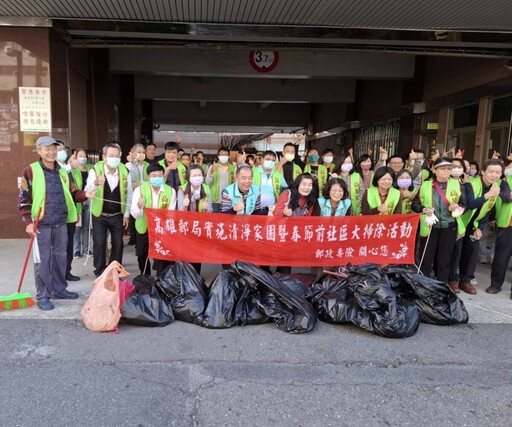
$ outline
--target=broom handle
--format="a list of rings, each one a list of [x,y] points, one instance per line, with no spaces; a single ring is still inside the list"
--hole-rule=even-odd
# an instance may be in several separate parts
[[[34,230],[33,228],[34,233],[31,237],[27,253],[25,259],[20,279],[17,291],[18,294],[21,290],[22,286],[28,263],[29,258],[32,248],[34,240],[36,236],[38,224],[39,224],[40,216],[42,210],[41,206],[38,211],[36,220],[34,226]]]

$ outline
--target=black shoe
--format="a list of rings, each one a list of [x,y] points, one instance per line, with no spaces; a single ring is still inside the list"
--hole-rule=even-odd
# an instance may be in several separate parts
[[[66,281],[77,281],[81,280],[80,277],[74,275],[70,273],[69,272],[66,276]]]
[[[37,305],[40,310],[48,311],[54,309],[54,305],[53,304],[50,300],[49,298],[42,298],[38,300],[37,301]]]
[[[489,286],[485,291],[486,293],[491,294],[496,294],[500,292],[501,290],[501,288],[493,287],[494,286]]]
[[[78,293],[67,291],[69,290],[64,289],[54,294],[53,293],[52,298],[57,299],[78,299],[79,296]]]
[[[127,244],[130,246],[134,246],[135,245],[135,241],[133,240],[129,240]]]

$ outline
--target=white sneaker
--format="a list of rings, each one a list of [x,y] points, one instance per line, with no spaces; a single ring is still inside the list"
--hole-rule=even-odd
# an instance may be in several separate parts
[[[472,279],[470,282],[471,285],[476,286],[478,283],[476,279]]]

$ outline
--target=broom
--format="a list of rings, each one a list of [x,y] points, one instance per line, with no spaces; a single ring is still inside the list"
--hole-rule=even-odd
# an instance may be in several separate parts
[[[20,293],[22,286],[29,258],[32,248],[33,244],[36,234],[41,212],[42,208],[41,206],[38,211],[36,221],[34,225],[34,233],[31,237],[27,253],[25,259],[17,291],[16,293],[8,296],[0,296],[0,311],[8,311],[18,309],[26,308],[32,306],[36,304],[29,292]]]

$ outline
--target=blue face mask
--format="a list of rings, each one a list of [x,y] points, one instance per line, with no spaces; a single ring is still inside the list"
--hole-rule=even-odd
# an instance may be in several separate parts
[[[164,183],[164,177],[150,177],[150,184],[155,187],[161,187]]]
[[[317,162],[319,158],[320,157],[316,154],[312,154],[308,156],[309,161],[313,163]]]
[[[58,151],[57,154],[57,159],[61,162],[65,162],[67,158],[67,152],[63,150],[64,151]]]

